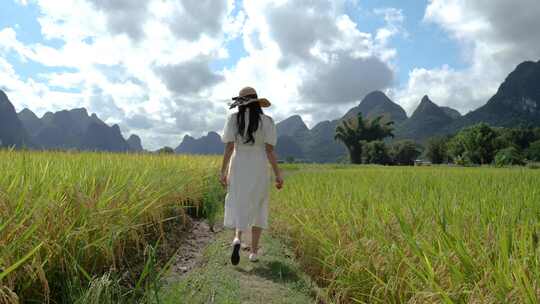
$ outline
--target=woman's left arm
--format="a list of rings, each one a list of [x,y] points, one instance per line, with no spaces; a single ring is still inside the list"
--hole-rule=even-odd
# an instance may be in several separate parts
[[[227,173],[230,161],[230,159],[234,150],[234,142],[228,142],[225,146],[223,159],[222,164],[220,177],[220,181],[224,188],[225,187],[226,187],[228,182],[227,179]]]

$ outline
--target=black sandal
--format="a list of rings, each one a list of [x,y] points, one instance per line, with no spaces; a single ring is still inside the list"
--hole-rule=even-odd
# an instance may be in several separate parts
[[[231,261],[232,265],[238,265],[240,260],[240,253],[241,243],[238,239],[238,242],[234,242],[236,241],[236,238],[233,242],[233,249],[231,257]]]

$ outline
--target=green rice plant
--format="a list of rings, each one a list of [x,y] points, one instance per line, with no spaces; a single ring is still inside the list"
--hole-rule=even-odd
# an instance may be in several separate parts
[[[337,303],[538,303],[540,299],[540,252],[538,246],[538,235],[540,228],[540,172],[523,168],[471,168],[425,167],[404,168],[400,167],[351,166],[337,170],[328,165],[291,173],[287,176],[285,189],[272,193],[273,234],[289,241],[306,271],[316,280]]]
[[[223,194],[218,185],[216,174],[219,163],[218,157],[133,154],[37,152],[2,150],[0,156],[0,281],[1,297],[11,297],[12,292],[22,302],[48,302],[71,303],[84,298],[85,294],[111,295],[110,286],[117,286],[115,274],[120,277],[120,284],[133,293],[120,295],[128,299],[151,287],[148,283],[156,278],[145,274],[157,272],[159,266],[148,252],[160,240],[165,241],[165,232],[171,226],[184,226],[189,224],[186,210],[190,208],[205,209],[204,204],[220,204],[210,200],[222,198]],[[215,217],[214,213],[220,210],[216,207],[206,207],[205,217]]]

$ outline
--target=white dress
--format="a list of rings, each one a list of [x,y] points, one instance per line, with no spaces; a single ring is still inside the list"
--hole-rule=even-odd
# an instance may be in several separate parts
[[[253,134],[255,142],[251,144],[244,144],[244,138],[238,135],[236,120],[237,112],[228,116],[223,132],[222,139],[223,143],[234,142],[235,146],[229,165],[227,194],[225,199],[224,226],[245,231],[249,230],[253,225],[264,229],[268,227],[268,216],[269,190],[271,178],[268,161],[265,150],[265,143],[275,146],[277,141],[276,126],[271,117],[262,114],[258,129]],[[249,108],[245,113],[245,130],[249,124]]]

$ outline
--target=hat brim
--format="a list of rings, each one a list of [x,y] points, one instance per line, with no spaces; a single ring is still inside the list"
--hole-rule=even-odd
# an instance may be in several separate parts
[[[241,105],[246,105],[251,104],[249,103],[259,102],[260,106],[263,107],[269,107],[271,106],[271,102],[268,99],[264,98],[260,98],[256,99],[253,99],[246,102]]]
[[[258,101],[261,107],[269,107],[271,106],[271,102],[268,99],[264,98],[260,98],[262,99],[258,99]]]

